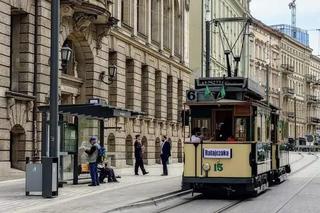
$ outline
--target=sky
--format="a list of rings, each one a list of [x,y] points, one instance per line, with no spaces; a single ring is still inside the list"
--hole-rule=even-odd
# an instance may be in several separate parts
[[[250,9],[252,15],[256,18],[268,25],[281,24],[291,24],[291,11],[288,5],[293,0],[251,0]],[[308,30],[320,29],[320,0],[296,0],[297,15],[296,19],[297,27]],[[313,54],[320,55],[320,31],[309,31],[310,39],[310,48],[314,49]]]

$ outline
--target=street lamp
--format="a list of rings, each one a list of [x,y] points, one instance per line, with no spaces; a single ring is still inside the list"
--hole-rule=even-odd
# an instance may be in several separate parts
[[[117,66],[113,65],[110,65],[108,68],[108,75],[105,75],[107,74],[104,71],[100,73],[99,79],[103,82],[108,85],[111,85],[116,78],[117,72]],[[107,81],[106,81],[103,79],[107,76],[109,76],[108,77]]]
[[[72,54],[72,50],[66,43],[61,49],[61,61],[62,61],[61,65],[64,71],[65,70],[66,70],[68,62],[70,61]]]

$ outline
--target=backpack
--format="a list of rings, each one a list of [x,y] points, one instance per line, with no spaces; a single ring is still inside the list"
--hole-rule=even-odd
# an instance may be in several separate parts
[[[106,151],[105,147],[100,146],[100,148],[98,150],[98,157],[97,161],[99,162],[103,162],[106,157]]]

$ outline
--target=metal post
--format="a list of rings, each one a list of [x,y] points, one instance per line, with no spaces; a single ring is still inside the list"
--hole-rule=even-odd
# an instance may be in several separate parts
[[[297,140],[297,124],[296,117],[297,119],[296,110],[296,97],[294,97],[294,131],[295,143]]]
[[[266,69],[266,98],[267,104],[269,107],[269,64],[267,64]]]
[[[210,77],[210,57],[211,59],[210,53],[211,49],[210,51],[210,23],[211,25],[210,21],[206,21],[206,76],[204,77]]]
[[[58,61],[59,53],[59,27],[60,19],[59,21],[60,0],[52,0],[51,3],[51,42],[50,65],[50,157],[58,157],[58,100],[58,73],[59,65],[58,67],[59,59]]]

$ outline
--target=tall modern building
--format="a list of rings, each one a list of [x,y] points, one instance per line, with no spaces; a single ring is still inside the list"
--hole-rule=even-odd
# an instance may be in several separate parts
[[[61,0],[60,27],[60,47],[69,47],[72,51],[70,62],[59,69],[59,92],[60,104],[85,104],[91,98],[103,99],[108,104],[128,111],[137,112],[142,115],[131,117],[118,116],[104,121],[107,128],[101,130],[97,120],[78,117],[78,126],[74,126],[76,118],[67,115],[61,123],[64,128],[63,146],[61,150],[69,150],[64,158],[68,165],[68,159],[74,158],[71,153],[78,153],[80,163],[85,161],[85,155],[75,148],[85,145],[91,135],[100,135],[98,131],[104,131],[104,142],[112,165],[121,167],[132,165],[134,157],[133,150],[134,135],[140,134],[145,148],[145,159],[148,164],[159,163],[160,153],[160,139],[164,134],[172,140],[172,161],[182,161],[183,130],[179,115],[184,103],[184,92],[189,86],[190,71],[189,67],[189,1],[175,0]],[[41,147],[41,129],[42,121],[38,106],[49,104],[50,70],[49,64],[50,54],[50,46],[51,0],[30,0],[16,1],[0,0],[1,11],[0,30],[1,77],[0,86],[0,173],[9,168],[24,169],[26,157],[40,155]],[[115,80],[108,85],[102,81],[102,77],[107,80],[108,70],[114,66],[118,69]]]

